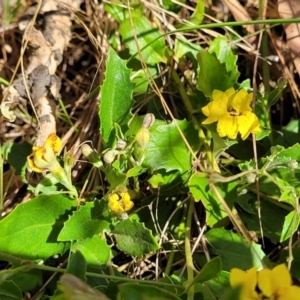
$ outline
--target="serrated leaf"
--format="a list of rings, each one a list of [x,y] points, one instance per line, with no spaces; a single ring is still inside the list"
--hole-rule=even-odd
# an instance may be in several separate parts
[[[111,256],[111,248],[107,245],[106,240],[99,237],[99,236],[96,235],[90,239],[88,239],[82,240],[77,242],[72,245],[71,249],[74,253],[77,249],[78,250],[82,253],[87,263],[88,264],[96,266],[106,265],[109,260]]]
[[[155,170],[164,169],[167,171],[178,170],[183,172],[191,169],[191,154],[187,148],[174,122],[164,125],[153,125],[150,130],[150,140],[147,146],[145,158],[143,165]],[[192,125],[185,120],[180,121],[176,120],[177,124],[185,136],[192,147],[198,145],[198,136]]]
[[[204,50],[200,50],[197,56],[198,61],[199,65],[199,71],[197,83],[197,88],[201,91],[208,97],[210,97],[214,89],[224,91],[232,87],[236,84],[238,78],[238,74],[234,72],[228,72],[226,68],[226,64],[219,61],[215,56],[215,55],[208,52]]]
[[[238,235],[222,228],[218,228],[209,230],[205,235],[208,242],[213,248],[220,256],[222,261],[222,269],[228,271],[235,267],[245,270],[249,269],[254,266],[258,267],[259,269],[264,267],[264,264],[268,262],[266,259],[265,253],[261,250],[261,246],[257,244],[249,244]]]
[[[155,251],[160,247],[149,229],[145,228],[144,224],[128,219],[118,223],[112,231],[116,239],[117,243],[117,247],[124,252],[130,255],[140,257],[153,251]]]
[[[6,253],[17,256],[24,259],[46,259],[51,256],[57,254],[62,254],[68,249],[69,244],[57,241],[57,237],[64,223],[67,219],[72,209],[76,207],[77,201],[62,195],[41,195],[25,203],[19,204],[12,213],[0,221],[0,251]]]
[[[210,44],[209,50],[209,53],[214,53],[216,57],[219,61],[221,64],[225,63],[226,68],[226,72],[231,73],[233,73],[230,75],[236,78],[240,77],[239,76],[239,73],[237,67],[237,60],[238,56],[233,54],[231,47],[227,40],[223,37],[219,36],[214,39]]]
[[[121,128],[124,134],[125,134],[128,129],[128,122],[132,116],[131,110],[133,103],[132,95],[133,85],[130,80],[130,75],[131,71],[126,67],[126,63],[110,48],[106,65],[105,79],[101,88],[100,118],[100,131],[105,142],[108,146],[112,147],[115,139],[114,134],[115,133],[114,124],[117,123]]]
[[[120,24],[119,31],[122,37],[123,41],[127,46],[131,55],[135,55],[138,51],[135,40],[134,33],[136,34],[137,40],[141,54],[145,63],[150,65],[154,65],[160,62],[167,62],[165,55],[165,43],[164,38],[158,29],[146,18],[142,16],[138,17],[133,15],[132,19],[132,24],[130,18],[125,20]],[[134,24],[134,30],[131,25]]]
[[[59,241],[70,241],[83,239],[87,238],[91,238],[97,234],[101,234],[105,230],[109,231],[111,220],[106,204],[104,200],[94,200],[96,201],[87,203],[83,206],[81,206],[79,210],[74,212],[72,216],[69,217],[69,220],[65,222],[64,226],[59,235],[58,238]]]

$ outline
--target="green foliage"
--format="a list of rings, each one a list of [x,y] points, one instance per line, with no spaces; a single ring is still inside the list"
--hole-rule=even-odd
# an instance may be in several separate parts
[[[167,171],[178,170],[183,172],[191,169],[191,155],[185,144],[179,131],[180,130],[187,139],[189,143],[196,147],[199,142],[197,138],[196,133],[192,125],[184,120],[170,123],[171,124],[153,126],[151,129],[151,136],[150,141],[147,147],[147,153],[144,161],[144,165],[154,170],[164,169]]]
[[[198,61],[199,65],[199,71],[197,84],[197,88],[204,93],[207,97],[211,95],[213,90],[217,90],[224,91],[236,85],[239,74],[237,70],[236,64],[237,56],[233,54],[228,43],[226,42],[224,38],[216,38],[210,46],[208,51],[204,50],[200,50],[197,56]],[[218,70],[218,76],[216,76],[216,70]]]
[[[108,146],[112,146],[115,140],[112,129],[116,123],[125,131],[128,125],[128,122],[131,117],[131,108],[133,104],[132,93],[133,86],[130,80],[130,71],[126,66],[125,62],[121,60],[115,52],[110,48],[106,66],[105,79],[101,89],[101,102],[99,116],[101,121],[100,132],[105,142]]]
[[[120,25],[119,30],[122,37],[123,41],[127,46],[131,55],[136,55],[138,51],[141,51],[141,55],[145,63],[150,65],[154,65],[160,62],[166,62],[165,51],[166,50],[165,45],[164,39],[158,29],[151,24],[147,18],[137,14],[138,15],[133,14],[131,19],[129,18],[123,21]],[[134,30],[133,32],[132,25],[134,23]],[[134,34],[135,31],[136,37]]]
[[[229,89],[252,91],[250,74],[240,68],[233,27],[224,34],[201,46],[189,37],[198,29],[206,29],[204,1],[198,1],[184,24],[176,21],[176,12],[181,10],[180,2],[164,0],[161,4],[165,14],[152,13],[141,1],[115,1],[104,3],[104,9],[117,29],[107,31],[109,47],[100,98],[98,110],[100,122],[98,130],[101,135],[97,150],[84,143],[81,149],[85,160],[89,161],[92,171],[83,172],[79,180],[72,179],[72,168],[77,164],[76,147],[54,158],[66,173],[68,186],[50,171],[51,163],[41,170],[37,185],[30,184],[27,189],[34,194],[28,202],[20,203],[0,220],[0,259],[8,264],[0,272],[0,299],[23,299],[25,292],[34,293],[39,290],[44,290],[43,300],[52,295],[52,300],[137,299],[238,299],[240,290],[229,286],[231,268],[246,270],[255,266],[260,269],[293,259],[290,273],[299,279],[300,251],[293,244],[299,225],[300,170],[299,120],[292,120],[285,126],[278,128],[272,124],[271,108],[283,95],[287,82],[281,78],[272,89],[259,87],[254,108],[250,102],[241,106],[240,112],[232,103],[224,105],[225,112],[204,127],[202,123],[212,107],[211,96],[214,90],[225,91]],[[3,161],[26,183],[26,157],[31,154],[32,146],[26,143],[5,143],[2,147]],[[250,134],[245,140],[223,137],[219,129],[219,123],[227,124],[229,132],[239,122],[249,122],[243,118],[250,111],[258,117],[261,132]],[[161,27],[166,16],[174,17],[171,29]],[[268,248],[275,247],[280,242],[283,250],[270,257]],[[47,288],[43,286],[50,276],[48,272],[64,273],[54,277]],[[9,188],[1,193],[2,199]],[[238,81],[242,72],[243,82]]]
[[[159,246],[149,230],[144,227],[143,225],[136,221],[132,221],[128,219],[129,220],[120,221],[115,227],[112,232],[115,236],[118,248],[122,250],[130,255],[135,256],[141,256],[145,253],[150,253],[148,252],[156,251],[159,247]]]
[[[67,220],[68,215],[76,206],[76,201],[62,195],[41,195],[28,202],[19,205],[10,215],[3,219],[0,223],[1,230],[0,235],[0,251],[25,259],[37,260],[40,259],[46,259],[52,255],[63,254],[69,247],[69,243],[57,242],[57,237],[63,225],[63,222]],[[28,240],[32,241],[28,244]]]

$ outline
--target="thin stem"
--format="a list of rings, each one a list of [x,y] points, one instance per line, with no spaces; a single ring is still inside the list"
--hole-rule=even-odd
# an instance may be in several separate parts
[[[217,163],[216,162],[211,149],[207,142],[207,138],[204,133],[204,132],[199,123],[198,119],[194,116],[194,112],[195,112],[186,93],[185,89],[178,75],[175,71],[176,70],[172,69],[171,73],[174,81],[175,82],[179,92],[184,105],[189,115],[189,116],[193,123],[196,130],[198,130],[198,134],[200,139],[200,149],[203,145],[208,160],[210,163],[212,167],[216,172],[220,172],[220,170]]]
[[[101,274],[90,272],[86,272],[85,275],[91,277],[100,278],[117,281],[128,282],[136,283],[153,285],[165,287],[170,287],[175,288],[182,291],[184,290],[184,287],[179,285],[170,284],[162,282],[156,281],[147,280],[143,280],[132,278],[134,279],[130,278],[116,276]],[[38,265],[31,262],[27,265],[34,269],[38,269],[52,272],[65,273],[66,269],[51,267],[43,265]]]
[[[187,269],[187,283],[189,284],[193,282],[194,280],[194,268],[192,255],[191,244],[191,227],[192,219],[194,208],[194,198],[190,196],[190,203],[188,211],[186,224],[185,243],[185,253]],[[194,298],[194,284],[190,285],[188,285],[188,289],[187,294],[188,292],[187,300],[193,300]]]

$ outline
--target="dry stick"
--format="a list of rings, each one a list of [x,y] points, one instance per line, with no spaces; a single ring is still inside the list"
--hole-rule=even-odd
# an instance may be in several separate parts
[[[27,27],[24,34],[24,39],[27,38],[22,48],[22,57],[28,44],[31,48],[32,52],[28,60],[29,62],[25,70],[22,59],[20,62],[23,80],[21,82],[21,77],[14,81],[13,85],[9,87],[8,92],[13,100],[19,101],[20,98],[29,99],[33,109],[37,109],[37,118],[39,125],[35,145],[39,146],[43,145],[50,133],[56,133],[55,111],[56,107],[55,99],[60,97],[59,92],[61,81],[55,74],[57,67],[61,62],[64,49],[66,48],[71,37],[71,16],[68,11],[61,9],[61,4],[73,6],[74,10],[79,7],[81,0],[73,1],[69,0],[61,1],[45,0],[40,2],[33,18]],[[44,19],[44,25],[43,32],[33,27],[38,11]],[[18,23],[25,26],[27,24]]]
[[[21,51],[20,56],[18,60],[14,71],[10,80],[10,82],[8,86],[9,87],[11,87],[13,83],[17,73],[18,69],[21,63],[21,67],[23,64],[23,57],[29,41],[29,39],[25,39],[23,46],[21,49]],[[30,23],[26,30],[28,30],[28,35],[30,35],[32,31],[35,21],[40,10],[42,4],[42,0],[39,0],[35,11]],[[6,89],[1,102],[5,102],[5,101],[9,94],[10,93],[9,88]],[[31,99],[29,96],[29,99],[31,103],[33,111],[39,123],[39,121],[38,116]],[[27,87],[26,83],[25,85],[25,88],[28,93]]]
[[[260,226],[260,231],[261,235],[263,248],[265,247],[264,240],[261,215],[261,204],[259,192],[259,179],[256,175],[255,180],[256,187],[257,193],[258,213],[259,224]],[[252,109],[255,110],[257,90],[256,76],[258,64],[258,55],[256,55],[255,58],[253,70],[253,94]],[[258,161],[257,154],[256,139],[255,134],[252,134],[252,140],[253,146],[254,158],[255,168],[258,169]],[[259,35],[259,37],[257,45],[257,49],[260,49],[263,35],[264,33],[262,30]],[[267,4],[263,1],[264,7],[263,14],[263,18],[265,17]]]

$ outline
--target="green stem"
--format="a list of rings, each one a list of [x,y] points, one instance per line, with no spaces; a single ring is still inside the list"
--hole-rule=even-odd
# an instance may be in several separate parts
[[[190,196],[190,202],[187,217],[186,227],[185,240],[185,253],[187,269],[187,283],[188,289],[187,291],[188,295],[187,300],[193,300],[194,298],[194,283],[193,285],[189,285],[189,283],[192,283],[194,279],[194,268],[192,255],[191,246],[191,229],[192,217],[194,209],[194,198]]]
[[[195,112],[185,91],[185,89],[178,75],[174,69],[172,69],[171,74],[174,81],[175,82],[179,92],[184,105],[187,111],[189,116],[193,123],[196,130],[198,130],[198,134],[200,139],[200,144],[199,149],[203,146],[208,160],[210,163],[212,167],[216,172],[220,172],[218,165],[215,160],[211,149],[207,142],[207,139],[202,128],[201,127],[198,120],[194,115],[194,111]]]
[[[3,182],[3,159],[1,151],[0,154],[0,220],[2,217],[2,215],[4,203],[4,199]],[[0,147],[0,152],[1,150],[1,145]]]
[[[174,259],[175,255],[174,246],[173,244],[171,250],[169,257],[168,258],[167,265],[164,272],[167,276],[170,276],[171,269],[173,264]]]
[[[127,282],[128,282],[153,285],[164,287],[169,287],[177,289],[181,291],[185,290],[183,286],[166,283],[157,281],[149,280],[142,280],[116,276],[102,274],[90,272],[86,272],[85,275],[89,277],[101,278],[114,281]],[[29,262],[27,266],[31,267],[33,269],[38,269],[52,272],[65,273],[66,269],[51,267],[48,266],[35,264],[31,262]],[[22,262],[26,262],[28,261],[24,261]]]

